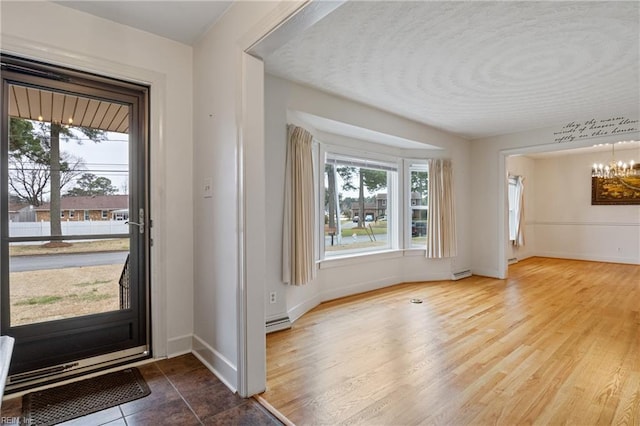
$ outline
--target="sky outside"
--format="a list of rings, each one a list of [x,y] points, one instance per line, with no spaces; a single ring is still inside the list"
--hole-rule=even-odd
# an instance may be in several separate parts
[[[82,135],[76,139],[62,140],[60,147],[62,151],[83,159],[84,167],[87,173],[92,173],[98,176],[105,177],[111,180],[113,186],[117,189],[119,194],[123,194],[128,193],[128,134],[107,132],[107,140],[99,143],[92,142]],[[63,193],[67,191],[75,186],[75,181],[63,189]]]

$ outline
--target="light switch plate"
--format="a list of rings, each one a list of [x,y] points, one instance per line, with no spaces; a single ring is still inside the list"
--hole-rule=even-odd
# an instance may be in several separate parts
[[[213,197],[212,178],[205,178],[203,184],[203,197],[206,198],[211,198]]]

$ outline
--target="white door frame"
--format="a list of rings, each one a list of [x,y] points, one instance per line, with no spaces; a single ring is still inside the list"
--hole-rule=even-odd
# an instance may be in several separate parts
[[[266,254],[265,209],[265,185],[264,70],[261,58],[272,52],[294,36],[305,30],[345,2],[343,1],[322,2],[305,0],[293,2],[282,2],[267,16],[239,40],[241,72],[241,110],[239,114],[238,169],[238,221],[240,231],[238,235],[238,344],[238,393],[245,398],[266,390],[266,351],[265,296]]]

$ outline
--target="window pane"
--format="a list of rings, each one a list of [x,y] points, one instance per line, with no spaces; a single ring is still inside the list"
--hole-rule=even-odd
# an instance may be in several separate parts
[[[423,248],[426,246],[427,224],[427,210],[423,209],[412,209],[411,231],[411,235],[412,247],[419,247]]]
[[[427,196],[428,192],[428,172],[425,170],[415,170],[411,169],[411,206],[419,206],[428,207],[428,200]]]
[[[410,167],[410,197],[411,219],[411,247],[422,248],[426,247],[427,223],[428,201],[428,172],[425,165],[418,165]]]
[[[358,167],[345,164],[327,164],[325,166],[325,190],[324,211],[325,225],[324,229],[325,247],[325,257],[366,252],[384,249],[390,247],[387,216],[387,207],[389,174],[393,172],[363,167]]]

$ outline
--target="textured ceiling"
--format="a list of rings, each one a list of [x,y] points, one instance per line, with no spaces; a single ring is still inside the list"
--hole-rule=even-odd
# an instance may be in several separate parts
[[[195,1],[147,0],[143,1],[131,0],[120,0],[98,1],[77,0],[73,1],[62,0],[55,3],[145,31],[189,45],[193,45],[204,33],[226,10],[232,2],[219,0]]]
[[[640,102],[640,2],[364,2],[354,1],[346,3],[302,34],[292,39],[265,58],[266,70],[275,75],[362,102],[471,139],[553,126],[575,120],[616,116],[637,116]]]

